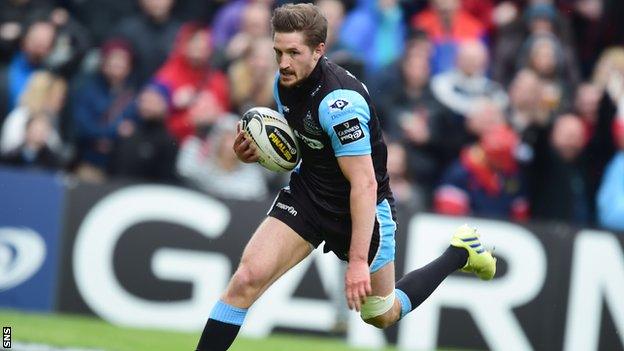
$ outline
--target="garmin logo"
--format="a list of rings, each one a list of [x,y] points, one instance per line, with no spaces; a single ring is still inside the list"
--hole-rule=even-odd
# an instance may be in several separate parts
[[[29,228],[4,227],[0,229],[0,291],[8,290],[26,281],[36,274],[42,265],[46,256],[46,246],[44,241],[38,233]]]

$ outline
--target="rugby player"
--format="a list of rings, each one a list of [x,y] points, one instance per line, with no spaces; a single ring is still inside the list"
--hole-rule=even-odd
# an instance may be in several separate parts
[[[395,323],[423,302],[448,275],[459,269],[476,274],[480,279],[491,280],[495,274],[496,260],[482,245],[475,229],[465,226],[459,227],[450,241],[450,245],[440,257],[423,267],[407,274],[395,284],[395,269],[394,265],[396,221],[393,198],[386,169],[387,152],[379,122],[366,87],[347,71],[331,62],[324,55],[328,22],[316,6],[309,4],[287,4],[276,9],[271,20],[275,53],[279,68],[275,81],[274,96],[279,110],[285,117],[299,140],[302,161],[292,173],[289,184],[279,192],[265,220],[260,224],[245,248],[239,265],[221,298],[213,308],[197,346],[198,351],[226,351],[234,340],[250,307],[272,283],[307,256],[324,241],[324,252],[331,251],[348,263],[345,279],[345,293],[349,308],[359,311],[363,321],[379,328],[385,328]],[[240,131],[233,145],[234,151],[242,162],[256,162],[258,157],[253,146]]]

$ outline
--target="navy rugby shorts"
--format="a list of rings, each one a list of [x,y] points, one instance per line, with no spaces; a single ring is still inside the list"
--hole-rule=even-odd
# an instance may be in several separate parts
[[[303,191],[297,192],[295,197],[289,186],[280,190],[267,214],[281,221],[287,225],[315,248],[324,242],[324,252],[332,251],[341,260],[347,261],[351,238],[351,221],[350,214],[335,214],[315,205]],[[371,273],[375,272],[388,263],[394,261],[395,248],[396,217],[393,198],[387,198],[377,205],[375,222],[370,245],[368,259]]]

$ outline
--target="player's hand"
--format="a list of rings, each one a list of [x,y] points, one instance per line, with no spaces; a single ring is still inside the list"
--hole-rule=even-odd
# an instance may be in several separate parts
[[[233,145],[233,149],[239,159],[243,162],[248,163],[252,163],[257,161],[259,157],[256,152],[255,147],[250,140],[246,138],[244,133],[240,130],[240,122],[237,126],[238,133],[235,140]]]
[[[357,261],[351,261],[349,262],[345,278],[345,292],[349,309],[354,309],[359,312],[363,303],[364,303],[367,296],[372,292],[371,287],[369,267],[367,262],[362,260]]]

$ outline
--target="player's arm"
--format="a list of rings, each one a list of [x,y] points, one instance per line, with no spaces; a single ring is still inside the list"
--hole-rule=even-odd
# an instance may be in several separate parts
[[[370,276],[368,262],[368,255],[371,238],[374,227],[377,187],[372,160],[370,155],[362,156],[344,156],[337,159],[342,172],[349,181],[351,186],[350,195],[350,206],[352,225],[352,232],[349,253],[349,264],[345,284],[348,306],[359,311],[363,300],[371,291]]]
[[[352,224],[351,243],[349,254],[349,263],[345,279],[345,291],[349,307],[359,310],[363,300],[371,292],[370,279],[370,271],[368,265],[368,253],[375,220],[376,199],[377,185],[371,155],[371,143],[368,123],[370,119],[370,112],[368,104],[362,95],[355,91],[341,89],[330,93],[321,102],[319,106],[319,121],[323,129],[329,137],[341,171],[350,183],[350,207]]]

